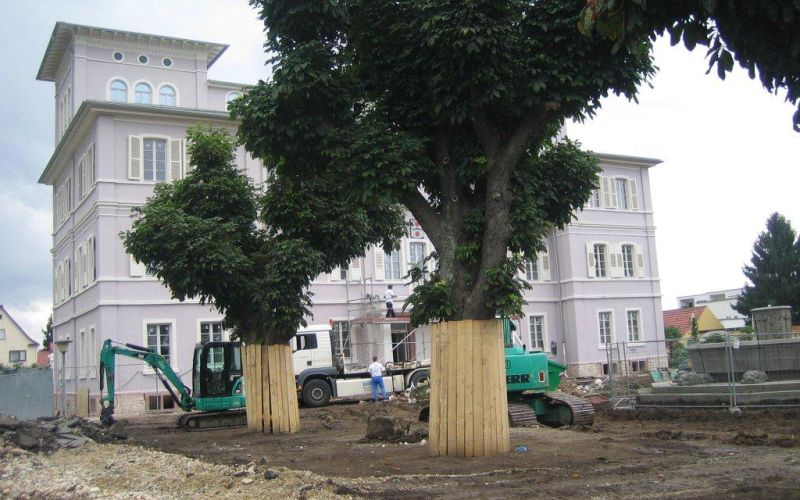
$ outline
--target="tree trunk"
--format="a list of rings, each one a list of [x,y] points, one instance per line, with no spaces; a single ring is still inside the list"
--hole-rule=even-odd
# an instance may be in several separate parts
[[[300,431],[299,412],[291,349],[288,343],[273,345],[251,344],[242,346],[242,360],[244,368],[244,382],[246,399],[247,423],[249,429],[259,432],[276,434],[281,433],[294,433]]]
[[[429,426],[429,452],[434,456],[479,457],[508,452],[510,448],[502,325],[501,320],[465,320],[433,324],[433,351],[431,371],[431,386]]]

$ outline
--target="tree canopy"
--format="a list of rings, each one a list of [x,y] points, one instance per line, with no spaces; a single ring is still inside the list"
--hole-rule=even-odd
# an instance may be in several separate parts
[[[308,314],[311,297],[308,288],[314,275],[330,271],[337,263],[316,248],[326,248],[334,255],[339,236],[348,226],[358,228],[361,245],[384,234],[397,237],[390,229],[399,225],[400,215],[396,208],[381,206],[360,210],[309,194],[300,198],[285,195],[286,190],[303,191],[302,179],[294,183],[287,180],[265,191],[253,185],[249,177],[235,166],[235,139],[222,129],[199,127],[188,131],[189,153],[192,167],[184,179],[156,185],[154,194],[143,207],[135,209],[132,229],[122,234],[126,250],[169,287],[173,296],[181,300],[198,297],[203,303],[212,302],[225,316],[226,327],[248,342],[274,344],[288,341]],[[316,224],[317,218],[311,215],[324,209],[333,214],[326,223],[304,228],[303,223]],[[292,230],[282,221],[288,217],[298,225]],[[329,194],[335,194],[337,187],[331,182]]]
[[[674,0],[658,2],[648,2],[641,0],[586,0],[581,27],[586,34],[595,32],[617,42],[616,48],[626,45],[637,45],[643,36],[653,36],[668,33],[674,46],[682,40],[688,51],[699,45],[707,47],[709,72],[714,69],[722,80],[734,67],[734,61],[746,70],[751,78],[758,78],[765,89],[771,92],[786,90],[786,100],[797,105],[800,97],[800,2],[792,0],[783,1],[765,0]],[[793,115],[794,129],[800,133],[800,107]]]
[[[483,319],[520,312],[523,282],[516,277],[521,255],[534,256],[550,229],[568,224],[596,185],[597,161],[572,141],[553,139],[565,119],[590,117],[609,92],[635,98],[637,86],[653,74],[649,40],[613,51],[614,41],[583,36],[577,28],[583,4],[578,1],[499,2],[493,1],[339,1],[254,0],[267,32],[266,47],[274,67],[272,81],[260,83],[233,105],[233,114],[242,121],[239,133],[247,149],[265,160],[275,171],[275,186],[294,204],[297,197],[316,196],[360,209],[383,204],[406,207],[421,224],[437,250],[436,265],[420,276],[415,297],[436,297],[436,303],[416,311],[415,320],[476,318]],[[343,262],[363,254],[364,242],[390,244],[390,238],[361,238],[357,227],[344,233],[336,249],[315,247]],[[306,222],[286,217],[276,227],[288,232],[299,230]],[[332,213],[323,209],[312,228],[331,220]]]
[[[773,213],[767,221],[766,230],[759,235],[754,245],[750,265],[745,265],[742,270],[750,283],[745,285],[743,292],[734,307],[740,314],[749,315],[752,309],[760,307],[786,305],[792,306],[792,322],[800,322],[800,238],[796,238],[796,234],[789,221],[779,213]]]

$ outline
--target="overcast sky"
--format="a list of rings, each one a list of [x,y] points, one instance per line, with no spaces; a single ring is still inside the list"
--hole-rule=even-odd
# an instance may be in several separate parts
[[[726,82],[707,74],[702,48],[692,53],[659,42],[655,62],[661,69],[650,88],[642,89],[639,105],[615,98],[605,99],[604,108],[593,121],[569,126],[568,133],[593,151],[660,158],[664,162],[651,170],[659,264],[664,309],[677,307],[676,296],[742,286],[745,280],[740,267],[749,260],[752,244],[772,212],[781,212],[800,228],[798,151],[800,135],[791,130],[792,107],[779,96],[770,95],[738,69]],[[61,21],[231,44],[229,49],[210,70],[209,78],[250,84],[269,75],[264,65],[262,28],[246,0],[139,0],[135,3],[104,0],[58,1],[30,0],[23,2],[0,0],[0,55],[5,64],[0,74],[0,88],[4,89],[0,103],[0,237],[0,301],[36,341],[50,312],[52,299],[51,259],[52,189],[36,183],[53,150],[54,84],[34,80],[55,22]]]

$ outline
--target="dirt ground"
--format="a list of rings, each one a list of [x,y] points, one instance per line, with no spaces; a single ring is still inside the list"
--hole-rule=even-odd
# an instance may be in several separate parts
[[[187,433],[175,427],[176,414],[120,419],[117,430],[130,436],[127,442],[220,465],[241,465],[253,462],[305,471],[347,482],[353,495],[380,498],[482,498],[539,497],[647,498],[800,498],[800,411],[748,411],[736,418],[723,411],[675,410],[599,413],[592,429],[512,428],[511,447],[527,446],[527,451],[476,459],[432,458],[425,444],[364,442],[367,416],[373,413],[386,413],[410,419],[416,418],[417,408],[404,402],[383,403],[341,404],[317,409],[301,408],[302,432],[291,435],[258,435],[241,428]],[[425,424],[416,423],[413,428],[424,428]]]

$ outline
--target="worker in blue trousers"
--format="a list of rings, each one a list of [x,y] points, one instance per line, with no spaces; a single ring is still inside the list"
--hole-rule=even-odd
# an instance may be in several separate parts
[[[373,363],[368,368],[371,378],[373,401],[378,402],[378,388],[380,388],[383,400],[388,400],[383,378],[383,374],[384,368],[382,364],[378,362],[378,356],[373,356]]]

